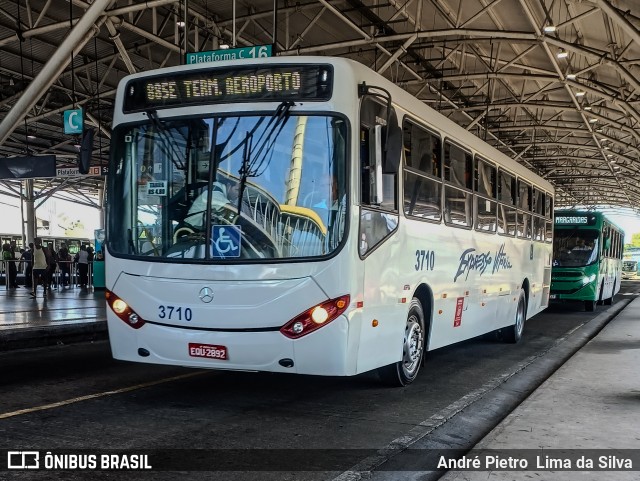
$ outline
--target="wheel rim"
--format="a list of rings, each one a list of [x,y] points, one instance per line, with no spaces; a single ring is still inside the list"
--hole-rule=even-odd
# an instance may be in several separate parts
[[[521,336],[523,330],[524,322],[524,300],[525,299],[521,298],[518,304],[518,308],[516,313],[515,326],[516,335]]]
[[[423,342],[422,328],[417,317],[415,315],[411,315],[407,321],[405,332],[403,351],[403,371],[408,378],[413,377],[418,370],[422,352]]]

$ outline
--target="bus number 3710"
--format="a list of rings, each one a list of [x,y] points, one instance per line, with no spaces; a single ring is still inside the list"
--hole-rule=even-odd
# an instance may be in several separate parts
[[[425,250],[416,250],[415,254],[416,256],[416,262],[414,266],[416,271],[425,270],[433,270],[435,265],[435,254],[433,251]]]
[[[183,320],[188,321],[192,321],[192,310],[188,307],[186,308],[167,305],[158,305],[158,316],[160,319],[175,320],[181,321]]]

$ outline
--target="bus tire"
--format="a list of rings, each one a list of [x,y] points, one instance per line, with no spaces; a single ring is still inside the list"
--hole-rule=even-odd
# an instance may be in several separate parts
[[[596,304],[599,305],[604,305],[604,301],[603,297],[605,288],[604,280],[603,280],[599,291],[598,300]]]
[[[603,304],[606,305],[610,306],[612,305],[614,300],[615,294],[616,293],[612,292],[611,297],[608,298],[603,300]],[[615,287],[615,283],[614,281],[614,285]]]
[[[584,303],[585,307],[585,311],[590,312],[594,312],[596,308],[596,301],[594,300],[585,300]]]
[[[413,382],[416,378],[420,369],[424,355],[425,337],[425,325],[424,316],[421,304],[418,299],[413,298],[410,304],[405,327],[405,333],[403,339],[403,357],[401,361],[382,367],[377,370],[379,376],[382,382],[389,385],[399,387],[406,386]]]
[[[525,291],[521,288],[519,296],[513,325],[501,330],[501,333],[503,341],[509,343],[517,343],[521,340],[526,318],[526,298]]]

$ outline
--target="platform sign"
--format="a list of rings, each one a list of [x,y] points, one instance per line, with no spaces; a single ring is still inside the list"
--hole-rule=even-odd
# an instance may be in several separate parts
[[[230,49],[222,49],[211,51],[188,53],[186,55],[186,64],[197,64],[230,60],[263,58],[272,56],[272,45],[262,45],[260,46],[255,46]]]
[[[107,169],[106,167],[94,166],[89,168],[88,174],[81,174],[78,168],[73,167],[65,168],[56,168],[56,177],[64,177],[87,176],[102,176],[106,175]]]
[[[63,114],[64,128],[64,134],[82,134],[83,130],[83,108],[78,108],[80,109],[65,110]]]

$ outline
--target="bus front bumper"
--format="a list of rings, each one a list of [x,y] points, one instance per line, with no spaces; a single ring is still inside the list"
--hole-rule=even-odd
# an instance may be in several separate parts
[[[233,370],[279,372],[334,376],[355,375],[355,363],[349,363],[347,344],[349,324],[344,314],[325,326],[299,339],[289,339],[277,330],[264,332],[213,331],[189,329],[147,323],[139,329],[133,329],[108,310],[107,321],[110,338],[118,341],[111,343],[113,357],[120,360],[199,368]]]

